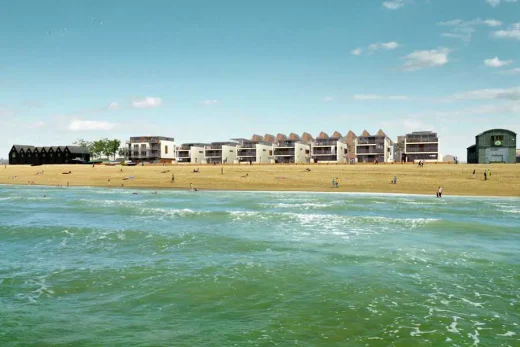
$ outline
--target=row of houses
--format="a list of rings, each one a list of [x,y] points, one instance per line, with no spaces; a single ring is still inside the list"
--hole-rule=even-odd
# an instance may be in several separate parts
[[[9,165],[15,165],[28,164],[32,165],[53,164],[69,164],[77,162],[88,162],[90,159],[90,155],[88,149],[84,147],[74,146],[57,146],[39,147],[23,145],[13,145],[9,153]]]
[[[364,163],[401,161],[410,162],[421,160],[435,162],[440,160],[439,147],[439,140],[437,134],[430,131],[420,132],[414,132],[398,138],[398,143],[394,142],[381,130],[372,135],[366,130],[359,136],[350,130],[345,136],[336,131],[332,136],[322,132],[315,138],[308,133],[298,134],[292,133],[288,136],[281,134],[274,136],[269,134],[263,135],[253,135],[250,139],[242,138],[235,138],[225,142],[175,144],[174,138],[154,136],[132,137],[127,143],[127,150],[129,159],[137,162],[148,161],[155,161],[200,164],[253,163],[350,163],[357,162]]]

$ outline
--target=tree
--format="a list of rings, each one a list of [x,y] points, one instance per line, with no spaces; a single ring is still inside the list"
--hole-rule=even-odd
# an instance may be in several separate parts
[[[111,140],[105,139],[106,143],[105,142],[107,156],[109,155],[107,154],[113,155],[115,161],[116,156],[121,144],[120,140],[116,139]]]
[[[104,140],[97,140],[99,141],[95,141],[92,143],[92,147],[91,154],[92,154],[97,157],[102,156],[100,155],[105,154],[105,148],[106,148]]]
[[[128,158],[128,149],[124,147],[120,148],[119,147],[118,154],[121,157]]]
[[[73,145],[81,147],[86,147],[91,155],[92,153],[93,155],[93,142],[90,142],[83,139],[77,139],[77,140],[73,142]]]

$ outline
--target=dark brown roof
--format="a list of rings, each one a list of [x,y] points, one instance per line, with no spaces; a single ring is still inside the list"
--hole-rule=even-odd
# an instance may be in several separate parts
[[[335,131],[332,136],[332,138],[342,138],[343,136],[337,131]]]
[[[364,130],[362,134],[361,135],[361,136],[366,137],[367,136],[371,136],[370,133],[369,134],[367,130]]]

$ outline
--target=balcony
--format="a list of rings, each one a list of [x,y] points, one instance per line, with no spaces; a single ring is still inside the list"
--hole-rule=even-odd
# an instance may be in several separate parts
[[[178,150],[177,153],[177,158],[189,158],[190,156],[190,151],[188,150]]]
[[[239,149],[237,152],[237,157],[256,157],[256,150],[243,150]]]
[[[274,151],[274,155],[275,157],[282,156],[294,156],[295,154],[295,150],[290,148],[275,148]]]
[[[356,150],[356,153],[359,154],[384,154],[384,148],[377,147],[370,146],[372,147],[360,147],[358,146]]]
[[[378,142],[376,138],[358,138],[357,142],[359,146],[360,145],[375,145],[377,141]]]
[[[433,145],[413,145],[407,144],[405,151],[407,153],[437,153],[438,151],[438,146],[437,144]]]
[[[438,137],[434,135],[415,135],[411,136],[407,136],[406,139],[407,144],[414,143],[438,143]]]
[[[333,154],[331,148],[329,147],[330,148],[317,149],[319,148],[314,148],[312,152],[312,155],[336,155],[334,154]]]
[[[319,139],[321,140],[317,140],[313,143],[313,147],[322,146],[334,146],[337,144],[338,140],[336,139]]]

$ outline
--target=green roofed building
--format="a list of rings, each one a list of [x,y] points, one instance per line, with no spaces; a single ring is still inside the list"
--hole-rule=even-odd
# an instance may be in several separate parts
[[[472,164],[507,163],[516,163],[516,135],[513,131],[502,129],[491,129],[476,136],[476,144],[467,148],[467,163]]]

